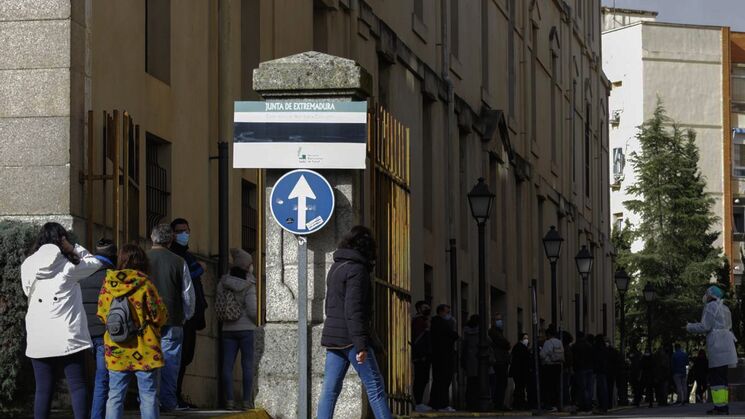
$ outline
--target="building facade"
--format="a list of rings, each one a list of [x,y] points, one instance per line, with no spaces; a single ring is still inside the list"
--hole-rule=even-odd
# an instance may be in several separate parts
[[[641,124],[652,116],[659,97],[669,116],[682,127],[695,129],[700,156],[699,166],[706,183],[705,192],[715,200],[712,210],[717,219],[713,229],[721,233],[714,245],[722,248],[732,267],[731,279],[739,281],[743,272],[741,244],[743,240],[744,198],[740,180],[745,173],[738,171],[742,141],[740,133],[744,85],[739,82],[742,53],[742,35],[724,27],[671,24],[654,21],[655,12],[603,8],[605,26],[603,34],[603,66],[612,86],[609,102],[610,117],[611,179],[611,216],[614,227],[620,227],[627,219],[633,226],[640,221],[639,216],[625,209],[624,201],[631,199],[625,189],[636,181],[633,167],[628,160],[631,153],[641,150],[636,135]],[[644,244],[637,240],[632,246],[632,252],[640,249]]]
[[[354,60],[372,75],[371,109],[382,106],[410,130],[410,299],[452,304],[461,326],[478,309],[478,247],[476,223],[471,217],[466,195],[481,176],[497,196],[486,229],[488,315],[502,313],[508,338],[514,343],[519,332],[531,330],[530,280],[537,279],[538,313],[542,330],[550,324],[551,292],[550,265],[544,253],[542,238],[553,224],[565,239],[558,265],[558,309],[563,328],[574,333],[586,323],[586,331],[614,336],[613,266],[610,234],[608,100],[610,85],[601,68],[601,1],[533,1],[505,0],[457,1],[269,0],[101,2],[70,0],[44,2],[44,9],[29,1],[0,4],[4,41],[0,45],[0,191],[5,198],[0,205],[2,217],[39,220],[60,219],[84,238],[92,219],[95,237],[118,230],[121,237],[145,243],[149,227],[163,218],[186,217],[192,224],[192,250],[211,267],[204,284],[210,299],[214,290],[217,252],[218,140],[231,141],[233,100],[256,100],[251,75],[261,62],[313,50]],[[261,211],[262,172],[232,170],[230,174],[230,246],[253,250],[261,269],[263,217]],[[208,309],[209,328],[199,333],[198,358],[188,371],[184,391],[199,405],[216,405],[217,321]],[[103,122],[115,110],[126,111],[134,125],[121,133],[129,159],[118,166],[108,139],[113,128]],[[581,281],[573,258],[585,244],[595,258],[589,281]],[[112,175],[117,166],[125,173],[117,222],[113,181],[96,181],[96,176]],[[90,159],[87,144],[96,144]]]

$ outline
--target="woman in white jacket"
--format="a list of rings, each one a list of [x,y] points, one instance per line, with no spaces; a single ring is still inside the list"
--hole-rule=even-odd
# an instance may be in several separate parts
[[[84,351],[92,346],[87,324],[79,281],[87,277],[100,268],[102,264],[81,246],[71,244],[66,230],[59,223],[46,223],[41,229],[31,255],[21,265],[22,288],[28,299],[28,309],[26,317],[27,346],[26,354],[32,361],[36,384],[34,411],[35,419],[48,419],[54,389],[56,368],[63,369],[68,383],[75,419],[87,418],[89,409],[84,370]]]

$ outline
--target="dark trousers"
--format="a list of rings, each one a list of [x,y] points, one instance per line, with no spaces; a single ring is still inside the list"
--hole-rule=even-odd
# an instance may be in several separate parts
[[[669,383],[666,379],[656,383],[655,389],[658,405],[663,406],[668,404],[667,399],[668,401],[669,389]]]
[[[696,381],[696,402],[701,404],[704,400],[704,396],[708,388],[708,381],[706,377],[697,377],[695,381]]]
[[[466,404],[467,410],[474,411],[478,411],[479,409],[480,392],[479,377],[477,376],[471,376],[467,377],[466,386]]]
[[[507,386],[508,370],[507,366],[502,367],[500,366],[493,366],[494,372],[496,373],[490,376],[492,394],[492,400],[496,409],[500,410],[504,409],[505,394]]]
[[[450,403],[449,396],[449,387],[450,387],[453,375],[453,365],[452,356],[445,359],[433,359],[432,364],[432,373],[433,379],[430,394],[430,406],[435,409],[439,409],[447,407]]]
[[[527,385],[528,381],[528,377],[516,376],[512,378],[514,381],[513,404],[513,408],[518,409],[524,409],[528,407],[526,395]]]
[[[608,380],[606,374],[595,374],[596,388],[596,392],[598,400],[598,407],[601,412],[607,411],[609,407],[608,386]]]
[[[636,379],[631,382],[631,384],[633,392],[633,401],[634,405],[639,406],[643,397],[643,391],[644,387],[641,380],[640,379]]]
[[[561,370],[561,364],[550,364],[543,366],[542,388],[541,388],[544,404],[547,407],[559,407],[559,389],[561,384],[560,380]]]
[[[580,411],[592,411],[593,394],[592,390],[593,376],[592,370],[580,370],[575,373],[577,392],[576,390],[577,400],[577,404]]]
[[[221,381],[226,400],[231,401],[234,399],[233,394],[233,368],[239,349],[241,354],[242,380],[242,399],[246,408],[245,403],[252,404],[253,396],[252,392],[253,376],[254,340],[254,330],[246,330],[244,331],[224,331],[222,337],[223,363],[222,368]]]
[[[182,388],[184,376],[187,368],[193,361],[195,353],[196,335],[197,331],[194,327],[190,320],[184,324],[183,331],[183,339],[181,359],[177,383],[177,396],[181,401],[182,395]]]
[[[413,389],[415,401],[417,405],[423,403],[424,392],[426,387],[430,380],[431,360],[426,359],[424,360],[418,360],[413,362],[414,370],[414,378]]]
[[[57,373],[60,369],[64,372],[72,402],[73,411],[75,419],[87,419],[89,414],[88,397],[85,376],[85,365],[84,350],[69,355],[58,357],[31,359],[36,385],[34,407],[34,419],[45,419],[49,418]]]

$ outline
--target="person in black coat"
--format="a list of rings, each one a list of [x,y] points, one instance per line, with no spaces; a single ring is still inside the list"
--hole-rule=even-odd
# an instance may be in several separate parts
[[[189,251],[190,227],[188,221],[182,218],[175,218],[171,224],[175,238],[169,249],[184,259],[189,269],[195,293],[195,308],[194,315],[185,322],[183,329],[183,341],[180,368],[177,383],[177,390],[178,404],[181,409],[189,408],[197,407],[185,401],[182,392],[183,381],[187,366],[192,363],[195,353],[197,331],[202,330],[206,327],[205,313],[207,304],[201,278],[205,272],[205,266]]]
[[[509,369],[509,376],[513,378],[514,383],[513,404],[513,409],[526,409],[528,406],[526,395],[527,386],[530,378],[531,365],[533,361],[529,349],[529,338],[527,333],[522,333],[519,340],[512,349],[511,354],[511,363]]]
[[[322,332],[321,345],[327,349],[322,393],[318,405],[317,419],[330,419],[334,417],[335,406],[342,389],[343,380],[350,365],[356,370],[366,391],[369,403],[376,419],[386,419],[391,418],[384,386],[384,381],[375,358],[370,324],[372,313],[372,283],[370,275],[376,258],[376,244],[371,231],[363,226],[355,226],[342,239],[334,256],[334,263],[331,267],[327,277],[325,307],[325,319]]]
[[[102,263],[102,267],[87,278],[80,281],[81,292],[88,325],[88,329],[92,339],[95,358],[95,378],[92,401],[91,419],[104,419],[109,387],[109,377],[105,361],[104,336],[106,328],[97,315],[99,295],[108,269],[115,269],[115,263],[117,259],[117,247],[110,239],[101,239],[96,245],[94,255]]]
[[[595,337],[595,342],[593,354],[593,358],[594,362],[593,371],[595,375],[596,385],[596,391],[598,402],[598,409],[600,413],[606,413],[609,407],[608,389],[609,357],[609,353],[606,341],[603,335],[599,335]]]
[[[458,338],[458,334],[455,330],[453,318],[450,312],[450,305],[442,304],[436,308],[436,316],[432,319],[431,324],[432,360],[432,369],[433,379],[430,394],[430,406],[434,409],[449,409],[449,395],[448,390],[450,386],[454,372],[455,349],[454,344]]]

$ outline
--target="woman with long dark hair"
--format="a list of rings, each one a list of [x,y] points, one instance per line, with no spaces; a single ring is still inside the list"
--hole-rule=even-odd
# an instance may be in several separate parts
[[[126,243],[119,252],[117,270],[108,270],[99,299],[98,317],[107,325],[107,331],[104,336],[105,358],[110,379],[106,413],[106,419],[119,419],[123,418],[124,402],[129,382],[133,376],[136,378],[140,403],[141,419],[157,419],[159,415],[159,405],[157,393],[157,370],[165,365],[160,340],[160,329],[165,323],[168,315],[166,306],[148,275],[149,263],[145,251],[137,245]],[[117,333],[120,329],[108,323],[124,320],[120,317],[110,316],[110,312],[121,315],[121,304],[125,299],[134,331],[128,335]],[[115,301],[120,307],[113,307]]]
[[[327,350],[323,388],[318,407],[317,419],[332,419],[337,400],[342,388],[343,381],[350,364],[355,368],[365,388],[372,411],[377,419],[391,419],[391,413],[387,405],[387,398],[382,377],[377,364],[372,346],[370,323],[372,312],[372,284],[370,274],[375,264],[376,244],[371,231],[363,226],[355,226],[343,237],[334,256],[334,262],[328,274],[325,307],[326,318],[324,324],[321,343]]]
[[[36,383],[34,413],[35,419],[44,419],[49,416],[56,378],[55,371],[60,368],[64,371],[72,401],[72,405],[75,419],[82,419],[88,417],[88,405],[84,363],[84,351],[92,347],[79,282],[100,268],[102,263],[81,246],[72,244],[69,234],[61,224],[50,222],[42,226],[30,255],[21,266],[22,287],[28,299],[28,310],[26,316],[27,345],[26,356],[31,359]]]

